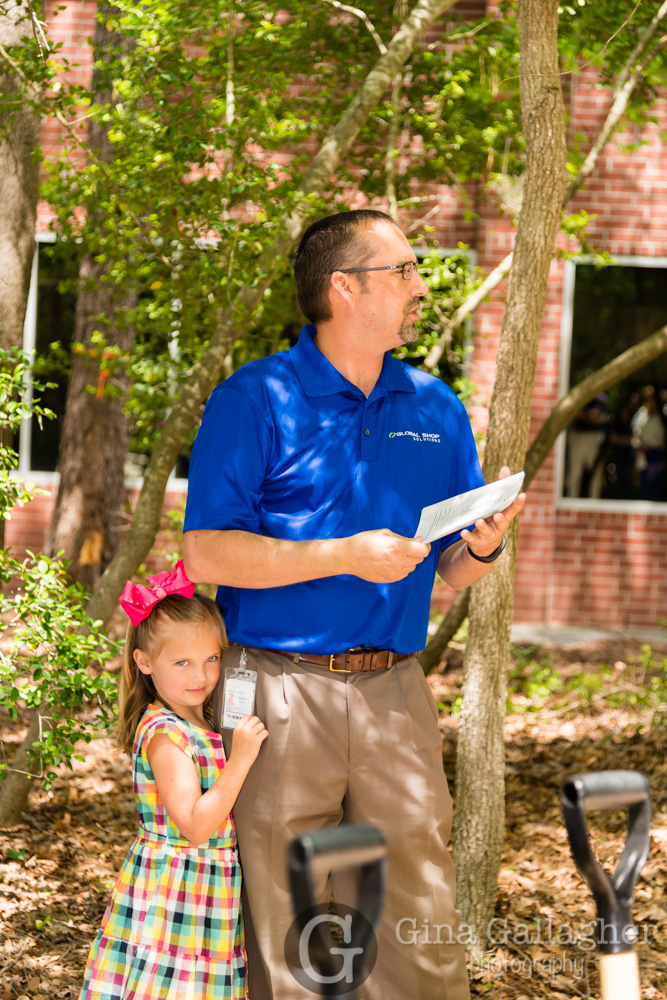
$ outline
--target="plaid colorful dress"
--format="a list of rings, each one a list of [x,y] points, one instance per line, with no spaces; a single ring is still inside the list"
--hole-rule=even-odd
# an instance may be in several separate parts
[[[246,964],[240,903],[241,877],[233,821],[230,815],[214,837],[201,846],[190,843],[173,824],[160,801],[146,753],[149,741],[157,733],[164,733],[194,761],[203,791],[209,789],[226,763],[221,736],[204,730],[153,704],[148,707],[138,727],[133,752],[134,788],[139,816],[139,832],[120,871],[100,929],[89,956],[80,1000],[246,1000]]]

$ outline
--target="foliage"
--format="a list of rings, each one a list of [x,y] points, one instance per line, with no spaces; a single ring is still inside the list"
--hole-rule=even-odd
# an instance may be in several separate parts
[[[551,658],[547,655],[535,660],[532,648],[513,647],[511,653],[514,659],[514,663],[510,671],[508,686],[508,710],[517,710],[517,706],[511,695],[521,695],[528,704],[524,707],[526,711],[537,711],[542,703],[554,692],[562,690],[564,683],[562,677],[551,665]]]
[[[101,668],[117,650],[101,628],[101,623],[91,621],[83,612],[86,596],[82,588],[69,582],[65,564],[60,560],[30,553],[21,562],[4,548],[0,553],[0,582],[9,590],[0,592],[0,704],[14,721],[21,706],[38,711],[42,725],[40,738],[31,749],[31,756],[39,759],[41,774],[48,784],[54,777],[53,768],[62,763],[70,764],[77,756],[74,743],[81,739],[90,741],[98,728],[77,715],[78,709],[95,704],[99,709],[99,724],[108,724],[116,687],[114,679]],[[16,432],[23,418],[31,414],[39,419],[53,415],[34,398],[30,401],[19,398],[30,359],[14,349],[0,355],[0,410],[5,426]],[[0,445],[0,515],[7,519],[14,504],[22,505],[32,498],[35,490],[12,475],[17,459],[15,452],[5,445]],[[0,761],[0,779],[9,765]],[[44,387],[33,382],[33,392]]]
[[[603,662],[595,671],[580,669],[568,676],[552,664],[553,657],[531,647],[512,647],[512,655],[514,660],[509,679],[508,712],[539,712],[548,700],[557,712],[572,712],[583,709],[590,714],[607,707],[629,710],[653,710],[654,725],[658,723],[667,700],[667,657],[658,657],[649,644],[643,644],[639,656],[627,663],[619,660],[612,667]]]
[[[219,311],[232,301],[239,287],[256,280],[258,257],[274,237],[279,220],[294,202],[305,159],[297,147],[301,140],[318,141],[335,120],[347,95],[333,84],[342,63],[349,62],[345,78],[351,86],[362,74],[347,45],[337,64],[324,57],[334,48],[328,9],[294,3],[289,19],[270,12],[261,4],[234,4],[212,0],[195,5],[176,0],[169,3],[118,4],[106,28],[122,33],[128,44],[108,52],[98,65],[99,85],[113,88],[114,101],[96,108],[93,94],[64,82],[73,106],[86,107],[108,130],[115,162],[104,166],[88,150],[88,163],[82,168],[74,138],[67,136],[61,157],[54,164],[43,195],[58,209],[58,230],[69,239],[76,239],[107,268],[106,281],[139,289],[141,301],[121,321],[135,326],[137,349],[131,361],[131,382],[140,388],[129,403],[130,412],[144,412],[143,430],[155,425],[153,418],[177,392],[216,324]],[[317,87],[299,82],[315,66]],[[324,207],[314,202],[314,213]]]
[[[401,20],[405,5],[364,4],[364,18],[325,2],[314,6],[302,0],[290,0],[278,10],[258,0],[148,1],[139,5],[122,0],[112,6],[104,27],[122,45],[103,47],[95,69],[95,89],[81,83],[58,43],[47,50],[26,26],[26,43],[10,50],[10,57],[35,87],[34,100],[41,112],[67,121],[58,156],[49,155],[48,178],[41,194],[56,210],[55,229],[76,253],[88,252],[106,267],[104,282],[139,291],[138,305],[113,319],[137,331],[129,357],[107,345],[108,318],[100,317],[94,348],[109,374],[104,391],[114,394],[114,371],[127,368],[131,387],[126,406],[134,452],[150,453],[167,412],[217,323],[221,310],[235,303],[238,288],[258,280],[260,259],[298,198],[298,188],[314,150],[332,128],[380,52],[367,21],[386,46]],[[519,42],[515,6],[508,2],[480,20],[470,21],[451,9],[440,34],[412,54],[402,73],[398,104],[388,97],[371,115],[324,196],[308,206],[313,216],[363,202],[382,203],[386,194],[388,159],[393,165],[402,220],[431,210],[424,186],[433,182],[457,185],[471,216],[498,178],[520,176],[525,166],[518,88]],[[596,5],[579,0],[561,9],[560,44],[564,86],[591,63],[610,84],[653,14],[644,4],[629,13],[622,3]],[[273,261],[275,280],[252,318],[239,311],[239,336],[231,350],[229,369],[293,343],[302,322],[284,261]],[[421,364],[442,323],[477,285],[480,277],[456,254],[433,264],[432,302],[423,314],[421,343],[402,353],[411,364]],[[465,379],[466,331],[460,333],[435,371],[466,398],[472,389]],[[633,99],[632,120],[647,116],[665,71],[657,59]],[[83,120],[107,129],[114,161],[104,164],[84,141]],[[587,217],[582,213],[566,221],[566,230],[584,240]],[[420,247],[441,253],[426,223],[416,240]],[[391,128],[397,126],[396,149],[387,150]],[[575,140],[572,169],[582,160]]]
[[[417,367],[421,364],[433,346],[438,342],[447,319],[465,300],[482,280],[478,270],[472,266],[465,244],[459,244],[459,252],[444,256],[437,250],[415,248],[421,257],[420,272],[432,292],[423,302],[420,319],[421,338],[416,343],[405,345],[396,352],[398,357]],[[449,339],[439,363],[432,369],[432,373],[447,382],[467,402],[471,383],[465,378],[466,363],[472,350],[469,326],[463,325]]]
[[[579,714],[594,716],[610,709],[631,713],[647,713],[651,729],[665,724],[667,698],[667,656],[658,655],[649,644],[643,644],[639,653],[626,662],[619,660],[612,666],[604,662],[596,663],[593,670],[585,662],[575,670],[564,669],[562,664],[556,663],[554,653],[535,646],[512,646],[508,681],[507,714],[544,714],[546,710],[563,719]],[[446,692],[440,693],[438,704],[440,710],[454,717],[461,712],[462,701],[456,684]],[[454,647],[465,645],[465,634],[462,639],[457,636]]]
[[[42,427],[43,418],[51,418],[55,416],[48,408],[42,407],[36,399],[29,401],[24,395],[24,386],[33,358],[15,348],[9,350],[0,352],[0,433],[4,427],[12,433],[17,432],[23,420],[32,415]],[[21,481],[11,474],[18,467],[18,455],[0,436],[0,490],[0,517],[10,521],[13,508],[22,506],[31,499],[35,492],[33,484]],[[33,391],[41,391],[53,387],[51,383],[33,383]]]
[[[614,85],[617,75],[635,48],[641,36],[657,12],[656,5],[641,3],[629,6],[621,0],[613,0],[602,5],[581,0],[571,5],[563,5],[560,10],[559,47],[564,75],[579,73],[592,66],[599,75],[601,85],[610,87]],[[633,96],[627,115],[630,122],[640,125],[651,120],[651,109],[656,99],[664,89],[666,66],[663,53],[650,62]]]
[[[80,130],[65,131],[61,154],[51,161],[43,195],[57,209],[56,229],[75,257],[85,250],[106,266],[104,281],[139,290],[139,304],[113,320],[134,326],[134,351],[127,357],[106,342],[110,319],[101,315],[91,348],[109,373],[104,392],[114,394],[114,372],[127,367],[131,387],[126,408],[132,431],[131,451],[149,453],[165,415],[214,328],[221,309],[231,304],[240,285],[256,281],[259,257],[273,239],[282,216],[291,209],[313,146],[327,134],[378,54],[370,34],[357,18],[295,0],[280,15],[261,4],[232,4],[209,0],[194,7],[179,0],[141,4],[117,3],[106,24],[107,31],[124,37],[124,44],[104,51],[96,66],[96,92],[77,83],[58,48],[35,77],[49,69],[59,86],[45,98],[45,109],[71,120],[85,116],[107,129],[115,157],[110,164],[101,163],[89,146],[82,160]],[[230,353],[230,368],[293,344],[303,321],[283,262],[276,262],[277,278]],[[475,277],[461,253],[435,265],[430,283],[437,294],[423,320],[424,344],[432,344],[442,317],[475,286]],[[371,169],[358,169],[352,156],[325,198],[312,202],[312,215],[347,206],[358,190],[371,200],[376,193]],[[436,372],[465,393],[470,387],[462,380],[465,349],[462,333]],[[369,12],[379,33],[388,41],[396,23],[390,7]],[[382,146],[384,123],[376,115],[360,142],[359,149]],[[425,58],[430,73],[450,60],[444,47]],[[433,85],[418,69],[414,86],[426,101]],[[427,351],[423,346],[407,360],[419,364]],[[420,240],[428,251],[428,226]],[[104,87],[110,101],[99,105]]]
[[[389,99],[381,105],[362,133],[360,145],[350,161],[360,174],[363,191],[372,197],[383,197],[385,185],[384,170],[385,143],[377,144],[377,124],[382,124],[385,136],[397,115],[400,119],[400,162],[397,180],[397,195],[400,203],[409,199],[417,203],[424,184],[430,182],[455,186],[472,181],[487,183],[498,173],[514,175],[522,173],[524,145],[520,130],[518,79],[518,31],[514,10],[508,6],[503,13],[494,13],[478,21],[450,22],[440,38],[414,53],[403,76],[400,105],[395,108]]]

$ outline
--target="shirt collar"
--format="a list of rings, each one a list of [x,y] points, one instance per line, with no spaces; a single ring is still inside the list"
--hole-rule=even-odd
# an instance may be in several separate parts
[[[301,330],[297,344],[288,351],[299,379],[307,395],[312,397],[332,394],[350,390],[351,384],[328,360],[319,350],[313,340],[317,329],[311,324],[306,324]],[[376,387],[389,391],[415,392],[416,388],[401,362],[392,356],[391,352],[385,352],[382,370]]]

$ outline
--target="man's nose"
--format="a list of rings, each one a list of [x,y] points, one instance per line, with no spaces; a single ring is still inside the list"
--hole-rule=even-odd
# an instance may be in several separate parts
[[[414,278],[416,279],[411,290],[415,296],[421,297],[429,293],[429,287],[419,273],[415,271]]]

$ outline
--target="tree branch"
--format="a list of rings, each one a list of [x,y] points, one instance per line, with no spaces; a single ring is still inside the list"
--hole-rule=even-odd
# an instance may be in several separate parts
[[[607,364],[590,375],[560,399],[534,439],[527,453],[524,467],[526,473],[524,487],[528,486],[539,470],[560,434],[583,407],[600,393],[608,389],[658,357],[667,352],[667,325],[613,359]],[[458,592],[445,617],[419,657],[423,670],[426,675],[439,663],[446,648],[467,615],[470,588]]]
[[[612,94],[612,104],[596,140],[582,165],[568,187],[564,197],[565,205],[578,189],[582,186],[593,171],[607,142],[626,110],[632,93],[649,63],[667,46],[667,34],[661,37],[653,49],[648,48],[662,22],[667,14],[667,0],[665,0],[644,32],[618,75]]]
[[[419,660],[426,677],[439,662],[444,652],[468,614],[470,587],[457,592],[453,602],[436,632],[419,655]]]
[[[438,342],[431,349],[424,362],[424,366],[430,370],[437,364],[441,357],[454,332],[479,305],[490,292],[500,283],[510,270],[514,254],[510,253],[487,277],[482,283],[458,308],[449,319]]]
[[[647,66],[667,45],[667,35],[661,37],[653,48],[648,48],[667,12],[667,0],[665,0],[646,29],[618,75],[612,96],[612,104],[598,135],[584,162],[570,182],[563,199],[563,208],[582,186],[594,170],[608,141],[626,110],[631,96]],[[508,254],[489,275],[481,286],[470,298],[472,304],[468,307],[467,299],[451,317],[448,325],[425,359],[424,366],[430,370],[438,363],[448,342],[455,331],[493,289],[499,285],[511,268],[512,254]],[[483,287],[483,295],[479,294]]]
[[[336,8],[351,14],[363,21],[376,44],[381,54],[385,54],[387,49],[373,24],[366,13],[360,9],[343,3],[338,0],[323,0],[327,3]]]
[[[398,207],[396,193],[396,150],[400,121],[400,104],[402,81],[402,74],[398,73],[394,79],[392,89],[391,101],[393,112],[389,126],[385,162],[386,194],[389,215],[397,222],[398,218]]]
[[[227,41],[227,56],[228,68],[226,84],[226,124],[230,127],[234,124],[235,110],[235,96],[234,75],[235,71],[234,62],[233,23],[230,23]]]
[[[388,88],[426,29],[437,17],[454,4],[456,0],[420,0],[393,37],[385,53],[380,56],[337,124],[323,143],[301,185],[297,204],[289,214],[283,217],[280,233],[258,261],[256,282],[242,286],[233,304],[222,313],[209,342],[193,369],[169,415],[149,461],[128,534],[94,590],[87,607],[88,616],[107,621],[126,581],[149,552],[159,525],[160,507],[168,477],[185,438],[197,417],[202,404],[214,385],[232,343],[239,335],[275,278],[285,267],[288,254],[300,236],[311,207],[311,197],[322,194],[343,155],[353,142],[376,103]]]
[[[560,399],[541,428],[528,451],[524,468],[526,472],[525,485],[527,487],[543,463],[559,435],[582,408],[599,394],[626,378],[630,374],[667,352],[667,324],[660,329],[616,357],[586,378]]]

